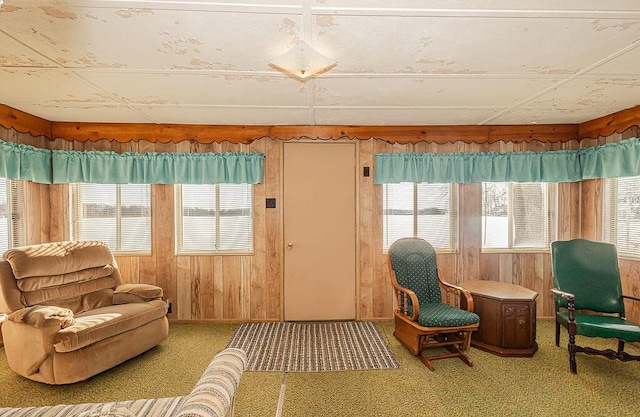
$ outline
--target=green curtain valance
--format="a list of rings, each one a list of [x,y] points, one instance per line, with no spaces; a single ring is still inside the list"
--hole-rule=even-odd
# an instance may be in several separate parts
[[[582,180],[602,178],[611,178],[633,176],[640,175],[640,140],[636,138],[632,138],[617,142],[594,147],[584,148],[579,150],[580,159],[582,166]]]
[[[577,152],[571,151],[533,152],[523,152],[501,153],[494,152],[484,153],[445,153],[441,154],[425,153],[386,153],[376,154],[375,177],[375,184],[407,182],[449,183],[498,182],[508,181],[521,182],[568,182],[581,180],[580,165]]]
[[[46,149],[37,148],[32,146],[10,142],[0,141],[0,177],[22,180],[28,180],[39,183],[51,184],[51,151]]]
[[[425,153],[381,153],[375,155],[375,184],[408,182],[447,183],[500,182],[572,182],[598,178],[608,178],[640,175],[640,139],[633,138],[614,143],[575,150],[567,150],[543,152],[531,152],[445,153],[441,154]]]
[[[264,154],[258,153],[146,153],[142,154],[128,152],[120,154],[108,151],[63,151],[53,150],[53,183],[69,183],[74,182],[119,184],[126,183],[165,184],[203,184],[226,183],[244,183],[253,184],[262,183],[263,177]]]

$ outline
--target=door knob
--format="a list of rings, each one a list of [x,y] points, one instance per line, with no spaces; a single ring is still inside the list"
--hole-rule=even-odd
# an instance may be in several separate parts
[[[292,249],[293,245],[293,243],[289,243],[287,244],[287,248],[288,250]]]

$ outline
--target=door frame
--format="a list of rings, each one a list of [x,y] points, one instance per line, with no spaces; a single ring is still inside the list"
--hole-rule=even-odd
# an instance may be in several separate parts
[[[354,267],[355,281],[355,320],[359,322],[362,318],[361,309],[361,272],[360,257],[361,250],[360,243],[361,230],[360,217],[360,193],[363,168],[360,161],[360,139],[343,138],[332,140],[327,140],[303,138],[293,138],[286,143],[319,143],[327,146],[348,143],[354,143],[355,147],[354,175],[355,181],[355,202],[354,200],[355,208],[354,212],[355,222],[355,263]],[[285,283],[285,262],[286,246],[284,228],[284,223],[285,211],[283,205],[280,214],[280,238],[281,244],[280,249],[281,253],[280,260],[280,321],[284,321],[285,315],[285,297],[284,293]],[[280,172],[280,189],[279,189],[281,204],[284,204],[284,151],[285,141],[281,139],[279,148],[280,152],[279,170]]]

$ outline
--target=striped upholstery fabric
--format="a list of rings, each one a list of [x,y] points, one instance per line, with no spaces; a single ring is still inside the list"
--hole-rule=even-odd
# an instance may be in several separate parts
[[[134,400],[119,402],[69,405],[59,405],[47,407],[9,408],[0,408],[0,417],[71,417],[118,416],[127,417],[131,415],[138,417],[220,417],[233,415],[233,405],[237,388],[241,377],[247,366],[247,357],[243,349],[227,348],[214,357],[190,394],[179,397]]]
[[[177,417],[221,417],[229,415],[233,412],[233,406],[234,396],[241,377],[248,364],[246,353],[242,350],[234,348],[228,348],[215,357],[192,391],[188,396],[178,412]]]
[[[107,416],[118,416],[118,410],[127,410],[137,417],[170,416],[174,416],[186,397],[172,397],[170,398],[148,399],[96,404],[92,403],[72,405],[59,405],[48,407],[4,408],[0,408],[0,416],[5,417],[81,417],[98,416],[102,415]],[[121,416],[129,416],[122,411]]]

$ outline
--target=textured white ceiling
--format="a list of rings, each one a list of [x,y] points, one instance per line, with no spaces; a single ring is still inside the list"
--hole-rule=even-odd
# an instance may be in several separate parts
[[[0,9],[0,103],[54,121],[216,124],[403,125],[580,123],[640,104],[640,0],[394,0],[287,0],[275,1],[135,0],[5,0]],[[339,63],[326,73],[305,82],[283,75],[268,65],[269,60],[285,52],[301,39]]]

